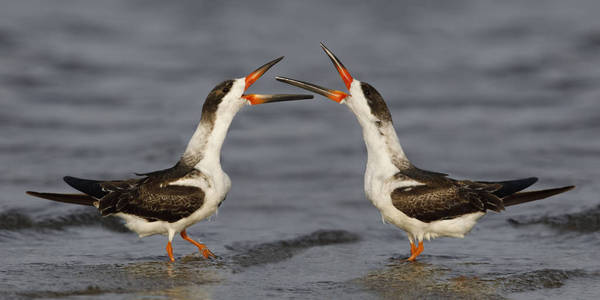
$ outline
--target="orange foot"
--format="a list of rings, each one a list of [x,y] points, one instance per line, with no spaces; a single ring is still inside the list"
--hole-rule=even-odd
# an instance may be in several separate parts
[[[206,259],[211,258],[216,258],[216,257],[206,246],[206,245],[199,243],[190,238],[187,234],[185,230],[184,229],[181,233],[181,237],[187,241],[193,244],[198,247],[199,250]]]
[[[423,243],[424,242],[420,241],[417,248],[412,242],[411,245],[411,256],[406,260],[411,261],[415,261],[416,257],[420,255],[423,251],[424,250]]]
[[[173,250],[171,241],[170,241],[167,243],[166,250],[171,262],[174,262],[175,260],[173,254]]]

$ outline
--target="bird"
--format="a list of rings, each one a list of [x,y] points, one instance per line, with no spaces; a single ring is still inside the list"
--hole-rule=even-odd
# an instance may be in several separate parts
[[[217,257],[205,245],[190,238],[186,232],[186,228],[214,214],[225,199],[231,187],[231,181],[228,175],[223,171],[220,163],[221,149],[229,127],[236,113],[245,105],[255,105],[272,102],[311,99],[313,95],[289,94],[243,94],[246,90],[268,70],[283,58],[282,56],[263,65],[245,77],[223,81],[214,87],[205,99],[199,123],[182,156],[173,167],[148,173],[135,174],[142,177],[122,180],[92,180],[66,176],[63,181],[81,193],[74,194],[45,193],[26,191],[28,195],[55,201],[96,207],[102,216],[114,215],[125,220],[125,226],[142,237],[158,234],[167,235],[168,239],[166,250],[170,261],[174,262],[172,243],[174,237],[178,232],[183,239],[196,246],[205,259]]]
[[[439,237],[449,237],[462,238],[473,228],[477,221],[489,211],[501,212],[506,207],[545,198],[571,190],[572,186],[525,192],[520,192],[539,180],[535,177],[503,181],[488,181],[460,180],[449,178],[448,174],[420,169],[410,162],[402,148],[392,122],[392,116],[381,94],[370,84],[354,79],[343,64],[322,42],[322,48],[328,56],[343,80],[348,92],[330,89],[304,81],[277,76],[277,80],[324,96],[338,103],[345,104],[355,115],[361,126],[368,156],[364,178],[364,188],[366,197],[380,211],[383,222],[393,224],[406,232],[410,245],[410,255],[407,260],[412,262],[424,251],[423,241]]]

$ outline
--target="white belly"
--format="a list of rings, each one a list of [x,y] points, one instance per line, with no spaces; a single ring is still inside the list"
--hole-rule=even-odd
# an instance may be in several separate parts
[[[390,199],[390,206],[379,207],[383,219],[387,222],[393,224],[406,231],[411,241],[417,241],[428,240],[439,237],[448,237],[463,238],[474,226],[479,218],[486,214],[483,212],[478,212],[467,214],[451,219],[428,222],[423,222],[415,218],[411,218],[397,209],[392,205]]]
[[[396,208],[392,204],[391,194],[394,189],[401,187],[408,187],[421,185],[421,183],[414,181],[400,181],[396,180],[392,177],[382,176],[378,177],[372,172],[367,172],[365,178],[365,190],[367,198],[378,208],[382,216],[384,222],[391,223],[407,232],[408,236],[411,241],[418,241],[427,240],[438,237],[457,237],[461,238],[473,228],[477,220],[482,217],[485,213],[479,212],[468,214],[452,219],[436,221],[427,223],[408,216]]]
[[[140,217],[124,213],[118,213],[114,215],[122,218],[126,221],[125,226],[129,229],[137,233],[139,237],[143,237],[158,234],[168,235],[170,231],[177,233],[182,231],[188,227],[212,215],[216,212],[218,205],[211,205],[207,203],[191,215],[175,222],[158,221],[150,222]]]

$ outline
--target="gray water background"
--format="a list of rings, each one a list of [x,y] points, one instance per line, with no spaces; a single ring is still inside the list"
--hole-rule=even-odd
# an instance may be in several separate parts
[[[338,299],[451,298],[588,299],[600,296],[600,184],[600,22],[598,1],[288,1],[0,1],[0,292],[0,298],[137,299]],[[323,40],[358,79],[373,84],[386,99],[406,154],[417,166],[463,178],[497,180],[539,176],[538,188],[576,184],[578,188],[568,193],[485,216],[466,239],[439,239],[425,243],[425,251],[417,263],[405,263],[410,248],[402,230],[381,223],[378,211],[365,199],[362,185],[366,154],[356,118],[344,107],[317,96],[313,101],[244,108],[234,121],[223,149],[223,166],[234,186],[216,218],[192,226],[188,231],[221,257],[215,261],[204,261],[192,245],[176,237],[174,248],[177,263],[167,263],[164,236],[141,238],[125,230],[118,219],[100,218],[95,210],[27,197],[24,190],[72,192],[61,179],[64,175],[111,180],[171,166],[179,158],[198,121],[204,97],[221,80],[243,76],[265,62],[281,55],[287,56],[248,91],[260,93],[299,91],[271,79],[280,74],[343,90],[343,84],[318,44]]]

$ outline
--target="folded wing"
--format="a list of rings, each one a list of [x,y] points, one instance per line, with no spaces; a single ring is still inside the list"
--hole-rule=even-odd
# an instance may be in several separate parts
[[[466,214],[491,210],[499,212],[508,206],[541,199],[567,191],[574,187],[567,187],[538,191],[518,193],[522,190],[530,186],[538,180],[534,177],[514,180],[496,182],[456,180],[430,172],[418,169],[413,167],[396,175],[397,180],[404,180],[409,179],[421,183],[420,185],[408,186],[403,186],[394,190],[391,195],[393,205],[408,216],[424,222],[455,218]]]
[[[205,177],[196,170],[188,168],[184,169],[180,164],[171,168],[147,174],[145,178],[114,181],[105,181],[82,179],[68,176],[63,179],[74,188],[98,200],[98,208],[103,216],[119,213],[124,213],[138,216],[150,221],[159,221],[175,222],[190,215],[197,210],[201,208],[204,203],[205,193],[201,188],[195,186],[173,185],[172,183],[182,178]]]

